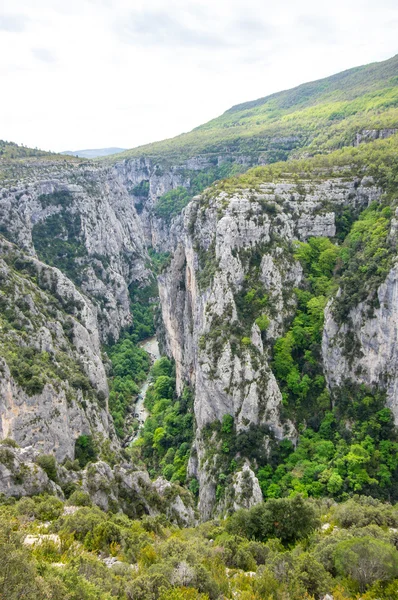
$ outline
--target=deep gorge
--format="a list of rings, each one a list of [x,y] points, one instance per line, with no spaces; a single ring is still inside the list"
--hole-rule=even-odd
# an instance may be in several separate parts
[[[77,577],[95,560],[102,586],[108,572],[113,587],[109,597],[173,600],[229,597],[291,599],[334,597],[393,598],[397,579],[396,540],[398,488],[397,311],[398,160],[396,58],[383,64],[327,82],[342,104],[338,114],[325,83],[297,89],[225,112],[219,120],[176,138],[96,162],[32,151],[1,143],[0,174],[0,509],[4,511],[12,547],[12,522],[43,535],[46,520],[51,534],[61,538],[47,550],[58,564],[78,546],[82,555]],[[354,554],[365,561],[377,555],[390,565],[388,574],[363,580],[347,567]],[[269,121],[269,107],[279,111],[279,122]]]

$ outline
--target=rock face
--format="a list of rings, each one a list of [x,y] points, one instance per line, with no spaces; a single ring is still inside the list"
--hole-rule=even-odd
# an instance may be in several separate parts
[[[363,130],[357,133],[355,139],[354,146],[357,146],[365,142],[369,142],[373,141],[377,139],[385,139],[397,133],[398,129],[394,128],[384,128],[382,129],[377,129]]]
[[[331,303],[326,310],[322,349],[325,372],[330,388],[343,386],[345,381],[349,380],[359,383],[364,383],[370,387],[378,387],[386,392],[386,402],[393,412],[396,424],[398,424],[398,269],[395,265],[389,273],[386,280],[379,288],[377,292],[379,308],[374,308],[372,316],[369,316],[369,305],[365,302],[352,309],[347,320],[342,324],[337,323],[333,316]],[[345,341],[350,335],[354,340],[355,352],[345,352]]]
[[[129,160],[110,165],[41,159],[15,162],[3,173],[0,194],[0,231],[12,244],[1,241],[0,266],[4,292],[0,297],[3,307],[11,316],[0,340],[0,437],[13,437],[22,447],[33,445],[43,453],[54,452],[58,460],[73,458],[76,439],[83,435],[93,435],[99,444],[110,437],[113,450],[118,446],[107,404],[108,392],[106,369],[101,353],[101,344],[118,339],[121,330],[131,324],[129,288],[147,283],[150,275],[146,245],[152,245],[163,251],[173,250],[180,235],[182,222],[178,218],[170,225],[155,216],[153,209],[159,196],[176,187],[188,187],[193,175],[215,163],[207,157],[198,157],[174,166],[165,166],[148,159]],[[31,385],[18,375],[18,363],[28,372],[32,359],[28,352],[40,353],[41,358],[31,367],[37,385]],[[221,164],[224,159],[220,156],[215,162]],[[15,351],[19,355],[11,365]],[[14,252],[19,265],[15,266]]]
[[[64,499],[63,488],[70,486],[88,493],[92,502],[103,510],[122,510],[131,517],[135,518],[145,515],[165,514],[171,521],[183,526],[193,526],[197,521],[191,495],[185,490],[164,480],[151,481],[146,470],[138,470],[128,464],[116,465],[113,469],[105,462],[101,461],[90,464],[84,469],[76,472],[57,465],[56,483],[50,479],[38,462],[40,452],[34,447],[19,448],[5,444],[0,444],[0,494],[17,497],[29,496],[47,493]]]
[[[116,172],[108,168],[75,166],[63,169],[54,165],[52,171],[40,169],[18,181],[13,185],[3,189],[0,204],[0,227],[7,237],[26,252],[62,269],[66,275],[77,283],[96,305],[96,309],[101,316],[100,332],[102,340],[117,339],[120,329],[131,322],[128,287],[131,283],[143,281],[149,276],[144,264],[147,257],[141,223],[127,189],[119,180]]]
[[[99,438],[109,438],[114,447],[118,447],[112,421],[107,410],[108,387],[105,369],[101,356],[100,338],[96,311],[89,299],[76,289],[73,283],[58,270],[20,252],[10,242],[0,239],[0,275],[3,289],[0,293],[0,301],[3,309],[2,332],[0,343],[0,436],[13,438],[20,446],[33,446],[44,453],[53,452],[59,461],[74,457],[75,441],[81,434],[93,435]]]
[[[214,423],[222,423],[225,416],[232,415],[236,434],[257,430],[266,449],[272,439],[297,438],[293,424],[282,415],[282,395],[270,365],[273,343],[283,334],[296,309],[295,289],[303,280],[302,268],[294,258],[294,244],[314,236],[336,237],[340,217],[345,208],[356,214],[381,196],[371,177],[353,177],[337,167],[331,178],[320,173],[317,177],[279,180],[229,194],[219,186],[193,199],[182,214],[168,221],[157,217],[155,208],[160,196],[178,187],[190,188],[196,174],[224,164],[228,157],[199,156],[170,166],[149,158],[129,159],[111,165],[48,163],[25,165],[11,180],[4,182],[0,195],[0,230],[10,241],[1,241],[0,276],[7,289],[0,297],[7,323],[0,341],[0,437],[12,437],[24,448],[31,446],[43,453],[54,452],[59,461],[73,457],[76,438],[89,434],[100,440],[110,439],[112,450],[119,450],[107,405],[108,389],[101,344],[117,339],[122,328],[131,323],[129,288],[149,281],[147,246],[173,254],[169,268],[158,278],[166,351],[176,362],[177,386],[180,393],[187,382],[195,389],[196,436],[188,473],[199,480],[201,518],[206,518],[261,501],[261,493],[251,460],[245,460],[221,495],[219,479],[222,440]],[[396,272],[394,267],[378,292],[380,305],[370,317],[367,305],[358,305],[349,316],[357,335],[357,356],[346,358],[342,341],[352,325],[335,323],[330,305],[327,309],[323,345],[325,372],[331,389],[348,378],[371,385],[384,383],[389,403],[398,420],[396,370]],[[105,510],[117,504],[128,510],[128,498],[151,486],[182,522],[193,522],[193,508],[163,480],[151,484],[148,475],[122,465],[113,470],[102,460],[79,482]],[[25,383],[12,356],[31,362],[31,349],[39,361],[31,366],[37,387]],[[374,133],[364,130],[356,143],[394,134],[394,130]],[[252,158],[233,156],[233,161],[249,166]],[[151,513],[151,505],[142,501],[143,511]]]
[[[302,277],[301,266],[294,260],[292,249],[296,240],[306,241],[310,236],[336,236],[336,215],[347,206],[359,211],[381,194],[368,178],[348,181],[343,177],[309,184],[304,181],[299,184],[289,181],[261,186],[256,192],[243,191],[229,196],[225,192],[210,194],[194,199],[183,213],[183,233],[168,271],[158,279],[168,353],[176,360],[177,384],[180,392],[186,380],[195,388],[195,414],[197,429],[194,453],[190,463],[191,474],[199,479],[200,487],[200,509],[202,517],[209,518],[215,509],[216,477],[213,458],[208,452],[208,445],[217,446],[218,442],[214,435],[210,442],[204,440],[203,433],[207,426],[228,414],[234,417],[237,432],[253,427],[268,428],[270,436],[295,438],[296,434],[291,423],[281,418],[282,396],[269,364],[273,340],[283,334],[286,322],[295,310],[294,288],[298,286]],[[263,316],[267,325],[262,329],[246,315],[244,302],[246,294],[259,294],[259,302],[264,302]],[[258,483],[254,482],[246,500],[249,505],[258,498]],[[236,490],[240,489],[250,466],[237,475]],[[249,274],[252,280],[257,278],[257,290],[246,289]]]
[[[113,172],[122,186],[128,191],[138,212],[147,244],[157,250],[165,252],[174,250],[181,233],[180,220],[176,219],[170,223],[156,215],[155,207],[160,197],[172,190],[180,187],[189,188],[196,174],[208,172],[211,168],[220,167],[221,165],[235,163],[247,168],[256,162],[252,157],[240,155],[233,156],[229,155],[210,156],[200,155],[184,160],[178,160],[173,164],[164,163],[155,159],[143,158],[129,159],[116,163],[113,168]]]

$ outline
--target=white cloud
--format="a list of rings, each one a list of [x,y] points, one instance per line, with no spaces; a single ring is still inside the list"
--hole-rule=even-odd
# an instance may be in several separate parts
[[[0,73],[2,84],[0,120],[0,138],[54,150],[115,146],[130,147],[171,136],[188,130],[216,116],[234,104],[253,99],[361,64],[387,58],[397,53],[396,28],[388,25],[398,21],[398,3],[394,0],[379,0],[376,6],[373,0],[337,0],[324,6],[314,0],[286,0],[278,5],[272,0],[169,0],[166,8],[163,0],[34,0],[3,0],[0,12]]]

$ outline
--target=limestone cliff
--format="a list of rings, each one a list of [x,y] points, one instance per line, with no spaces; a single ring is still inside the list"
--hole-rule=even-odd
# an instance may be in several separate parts
[[[45,168],[40,164],[27,174],[23,173],[1,190],[0,209],[0,227],[4,234],[26,252],[58,267],[90,297],[100,318],[99,327],[102,340],[118,338],[120,330],[131,322],[128,285],[146,280],[149,274],[145,266],[146,255],[144,239],[141,223],[127,189],[119,180],[116,172],[111,169],[82,164],[63,166],[55,163]]]
[[[284,333],[286,324],[294,313],[296,304],[293,290],[301,284],[302,268],[293,256],[294,243],[316,236],[336,237],[337,216],[348,206],[359,212],[381,193],[369,178],[357,179],[320,177],[318,181],[288,181],[261,184],[256,190],[244,190],[230,194],[214,188],[201,197],[195,198],[184,212],[182,237],[169,268],[159,279],[159,285],[163,319],[167,335],[167,349],[176,361],[178,388],[188,380],[195,389],[196,442],[190,464],[191,472],[200,482],[200,510],[205,519],[213,513],[220,466],[215,455],[223,453],[216,432],[207,435],[208,427],[228,414],[234,417],[237,433],[255,428],[262,428],[264,446],[269,437],[296,439],[293,424],[283,417],[281,392],[270,366],[271,351],[274,341]],[[239,482],[243,475],[238,473]],[[209,445],[214,451],[209,453]]]
[[[378,307],[371,310],[368,302],[361,303],[350,311],[349,318],[342,323],[335,320],[332,310],[332,301],[326,309],[323,342],[323,358],[325,371],[330,389],[341,388],[348,382],[353,381],[360,384],[365,384],[371,388],[386,391],[386,404],[393,412],[396,424],[398,424],[398,330],[398,272],[395,264],[383,284],[377,290]],[[347,352],[347,340],[349,340],[352,350]]]
[[[63,273],[23,253],[10,243],[1,238],[0,252],[1,304],[1,330],[0,351],[1,357],[0,400],[0,434],[2,438],[12,438],[21,446],[32,446],[44,453],[53,452],[58,460],[74,457],[75,440],[85,434],[111,440],[111,445],[118,446],[112,423],[107,410],[108,387],[105,367],[102,360],[99,331],[96,312],[92,304]]]

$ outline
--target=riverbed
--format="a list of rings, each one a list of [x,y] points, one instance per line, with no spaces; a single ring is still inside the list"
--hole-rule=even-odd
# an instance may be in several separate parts
[[[130,438],[129,444],[133,442],[139,437],[139,434],[149,414],[144,405],[145,396],[148,388],[151,382],[149,374],[141,387],[136,401],[134,407],[134,415],[137,419],[139,423],[139,427],[133,438]],[[159,345],[156,337],[151,337],[139,343],[139,347],[146,351],[151,357],[152,363],[153,363],[160,358]]]

